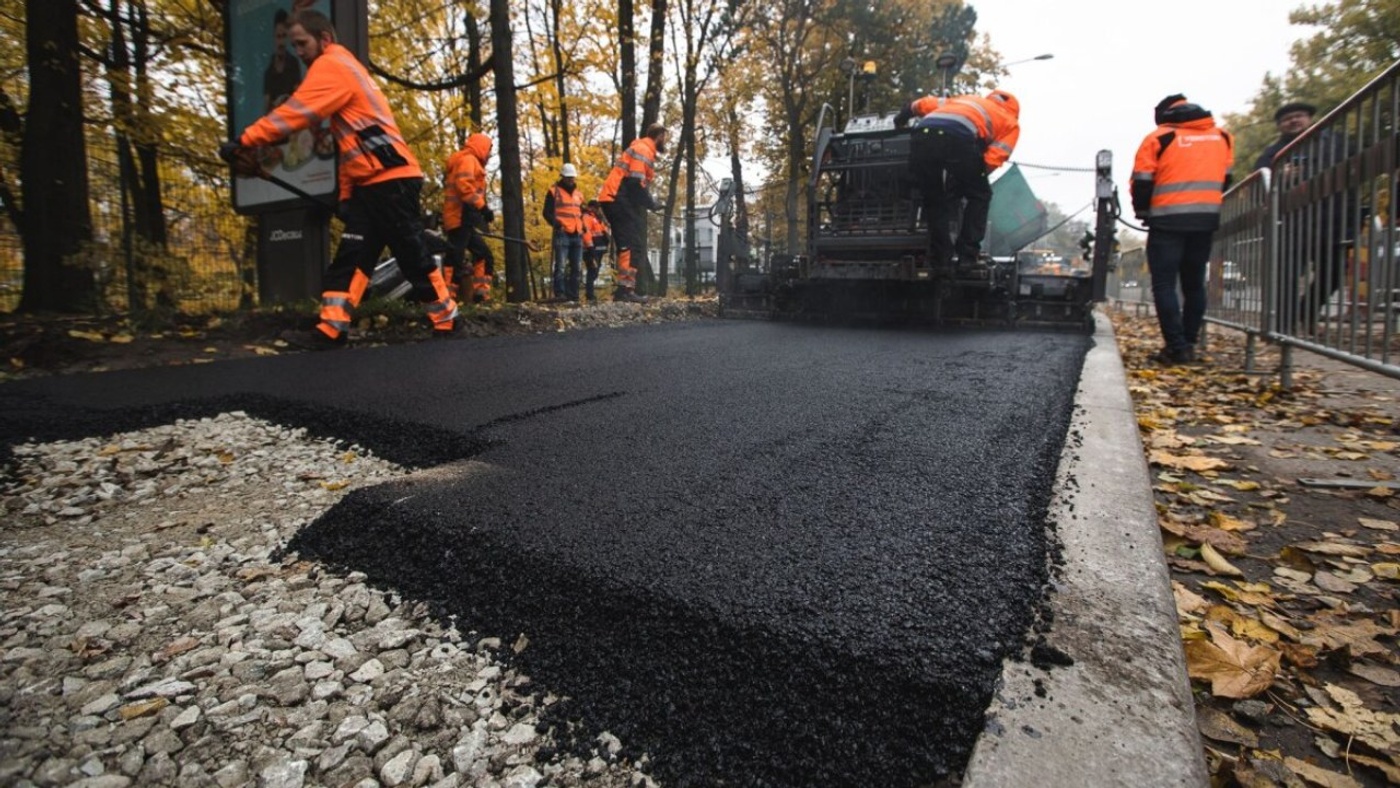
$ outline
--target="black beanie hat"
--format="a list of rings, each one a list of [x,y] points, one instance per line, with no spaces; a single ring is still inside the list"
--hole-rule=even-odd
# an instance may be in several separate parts
[[[1185,94],[1173,94],[1168,96],[1156,105],[1154,115],[1155,122],[1159,125],[1165,123],[1165,113],[1172,105],[1186,100]]]

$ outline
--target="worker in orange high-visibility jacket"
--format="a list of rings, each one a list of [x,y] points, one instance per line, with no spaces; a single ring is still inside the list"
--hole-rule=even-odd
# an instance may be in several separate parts
[[[590,200],[584,207],[583,217],[584,229],[585,297],[588,302],[596,302],[595,285],[603,261],[607,254],[610,245],[609,228],[600,218],[601,206],[597,200]]]
[[[555,298],[571,302],[578,302],[579,277],[584,251],[583,197],[577,186],[577,169],[572,163],[564,163],[560,177],[547,191],[542,211],[543,217],[552,229],[552,290]]]
[[[911,102],[893,119],[897,128],[903,128],[916,118],[911,134],[909,162],[924,201],[924,215],[930,234],[928,264],[933,267],[948,267],[955,263],[965,266],[976,264],[986,230],[992,193],[989,175],[1007,161],[1019,139],[1019,101],[1005,90],[992,90],[986,97],[971,95],[951,97],[927,96]],[[960,200],[966,200],[955,242],[950,237],[950,226]]]
[[[469,270],[471,277],[471,299],[473,303],[483,303],[489,299],[494,278],[494,257],[482,234],[494,220],[494,213],[487,203],[485,166],[490,158],[493,144],[490,137],[481,133],[472,133],[466,140],[463,147],[449,156],[444,187],[443,226],[452,245],[452,251],[445,269],[445,277],[458,292],[466,293],[465,281]],[[470,253],[470,265],[465,261]]]
[[[617,251],[617,285],[614,295],[616,301],[643,301],[636,293],[636,269],[634,261],[645,260],[647,238],[646,211],[659,209],[660,205],[650,195],[649,186],[655,175],[655,167],[658,154],[664,151],[668,133],[663,125],[653,122],[643,135],[631,143],[618,159],[608,174],[598,199],[612,232]]]
[[[345,345],[354,309],[362,299],[383,248],[388,245],[418,300],[424,304],[435,336],[449,336],[460,328],[457,306],[425,245],[420,201],[423,173],[400,132],[383,93],[350,51],[337,43],[331,20],[317,11],[300,10],[289,18],[288,35],[299,58],[308,66],[305,77],[289,98],[243,131],[237,140],[221,145],[220,156],[228,160],[241,148],[271,145],[328,120],[338,148],[339,198],[337,213],[345,224],[336,254],[324,274],[319,323],[309,335],[290,331],[281,338],[296,346],[320,349]]]
[[[1130,184],[1132,206],[1138,219],[1148,226],[1147,259],[1152,282],[1153,297],[1164,346],[1151,360],[1166,365],[1196,362],[1195,351],[1207,306],[1205,279],[1213,235],[1220,223],[1223,193],[1230,186],[1234,141],[1230,134],[1216,125],[1210,112],[1186,100],[1185,95],[1175,94],[1165,98],[1155,108],[1156,129],[1145,137],[1136,154]],[[1176,293],[1179,284],[1182,295],[1180,302]]]

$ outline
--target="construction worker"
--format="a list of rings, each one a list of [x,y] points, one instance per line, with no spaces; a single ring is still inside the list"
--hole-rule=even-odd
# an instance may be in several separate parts
[[[1146,251],[1156,312],[1165,347],[1150,358],[1154,362],[1170,365],[1196,362],[1195,348],[1206,310],[1205,276],[1214,231],[1219,228],[1224,191],[1229,187],[1233,155],[1233,136],[1216,125],[1210,112],[1186,100],[1185,95],[1175,94],[1164,98],[1155,109],[1157,128],[1145,137],[1136,154],[1130,185],[1133,213],[1149,229]],[[1177,296],[1178,284],[1183,295],[1180,303]]]
[[[634,260],[645,260],[647,238],[646,211],[659,210],[660,206],[650,195],[649,186],[655,175],[655,165],[658,154],[664,151],[668,133],[663,124],[653,123],[623,151],[608,174],[598,199],[608,223],[612,229],[617,247],[617,285],[614,295],[614,301],[644,301],[636,292],[636,271]]]
[[[482,303],[489,299],[494,276],[494,257],[482,234],[494,220],[494,213],[486,201],[486,177],[485,166],[491,155],[493,142],[489,136],[478,132],[468,136],[462,148],[449,156],[444,189],[443,224],[453,248],[445,268],[445,276],[456,290],[464,292],[468,270],[471,274],[471,302]],[[465,265],[470,252],[470,266]]]
[[[345,224],[335,256],[324,274],[319,323],[311,333],[287,332],[281,338],[295,346],[319,349],[346,345],[352,312],[362,299],[382,250],[387,244],[426,310],[435,337],[449,336],[460,328],[458,309],[439,270],[425,248],[420,201],[423,173],[399,130],[383,93],[350,51],[337,43],[331,20],[317,11],[301,10],[289,18],[288,34],[298,56],[307,66],[305,77],[288,99],[219,148],[220,157],[232,162],[240,159],[245,149],[276,144],[301,130],[317,127],[329,117],[339,154],[339,215]]]
[[[986,97],[967,95],[948,98],[930,95],[913,101],[899,112],[894,119],[896,128],[903,128],[916,118],[911,135],[909,163],[924,198],[924,212],[930,233],[929,258],[930,267],[950,267],[956,254],[957,265],[968,266],[976,263],[986,231],[992,192],[988,176],[1008,160],[1019,138],[1019,101],[1005,90],[992,90]],[[967,200],[955,242],[950,243],[950,225],[959,200]]]
[[[583,254],[584,221],[583,216],[583,197],[576,184],[577,170],[573,164],[565,163],[561,169],[560,179],[547,190],[543,208],[543,217],[552,229],[552,290],[555,298],[577,303],[580,270]]]
[[[595,286],[603,261],[607,254],[610,243],[608,227],[600,217],[601,208],[598,200],[590,200],[584,207],[583,219],[584,225],[585,298],[590,302],[596,301]]]

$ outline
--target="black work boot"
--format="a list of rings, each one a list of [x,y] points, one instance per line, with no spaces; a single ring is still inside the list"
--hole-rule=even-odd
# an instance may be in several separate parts
[[[348,334],[343,332],[337,337],[333,339],[320,330],[314,328],[309,331],[292,329],[285,330],[279,333],[278,339],[295,350],[330,350],[346,347],[348,343]]]

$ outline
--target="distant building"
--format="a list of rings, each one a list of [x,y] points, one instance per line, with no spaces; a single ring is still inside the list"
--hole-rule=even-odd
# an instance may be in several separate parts
[[[712,220],[710,216],[713,205],[698,206],[691,215],[690,220],[695,229],[695,245],[698,252],[697,268],[699,281],[703,283],[714,283],[716,251],[719,231],[717,220]],[[686,252],[685,243],[685,224],[678,222],[671,228],[673,233],[670,259],[668,267],[668,276],[673,283],[684,281]]]

